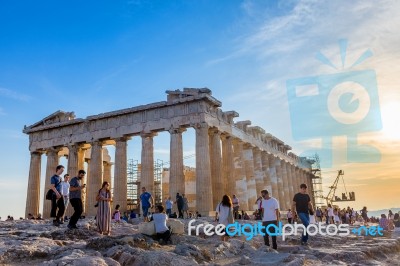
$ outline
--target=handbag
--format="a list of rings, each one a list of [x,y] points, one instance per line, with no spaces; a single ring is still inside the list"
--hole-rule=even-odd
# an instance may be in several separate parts
[[[54,196],[54,191],[51,189],[49,189],[46,194],[46,200],[52,200],[53,194]]]
[[[49,189],[46,194],[46,200],[52,200],[54,194],[55,194],[53,190],[51,189]],[[56,188],[61,182],[62,181],[58,182],[55,186]]]

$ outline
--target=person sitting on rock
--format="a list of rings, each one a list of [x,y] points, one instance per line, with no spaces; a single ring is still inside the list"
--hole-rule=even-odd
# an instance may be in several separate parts
[[[118,203],[115,208],[115,210],[112,216],[112,219],[116,222],[118,223],[121,222],[121,216],[120,209],[119,211],[120,206]]]
[[[156,233],[156,238],[161,241],[160,242],[160,243],[164,242],[166,244],[170,243],[171,232],[166,223],[168,217],[164,212],[164,207],[161,205],[157,205],[155,208],[155,212],[150,219],[154,221],[154,222]]]
[[[388,220],[385,214],[381,214],[381,217],[379,221],[379,226],[383,228],[383,230],[386,230],[384,231],[388,230]]]

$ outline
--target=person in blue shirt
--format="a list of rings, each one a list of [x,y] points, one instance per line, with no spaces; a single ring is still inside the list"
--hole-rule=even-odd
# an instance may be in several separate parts
[[[64,216],[65,208],[64,199],[61,194],[61,184],[62,180],[61,175],[62,174],[64,170],[64,166],[59,164],[56,168],[56,172],[51,178],[49,189],[53,190],[53,194],[51,202],[51,211],[50,216],[55,218],[53,221],[53,225],[58,226],[63,223],[59,219]],[[58,207],[58,211],[57,213],[57,209]]]
[[[143,213],[144,221],[148,222],[149,221],[148,216],[148,212],[149,208],[153,208],[154,202],[152,195],[148,192],[147,192],[145,187],[142,187],[142,195],[141,193],[139,202],[141,206]]]

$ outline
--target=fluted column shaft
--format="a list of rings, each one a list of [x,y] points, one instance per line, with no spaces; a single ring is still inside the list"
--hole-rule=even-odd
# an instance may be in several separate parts
[[[257,208],[255,204],[257,197],[256,185],[254,169],[253,152],[253,148],[249,145],[244,145],[243,154],[245,169],[247,185],[247,195],[249,210],[253,210]]]
[[[224,186],[225,190],[225,194],[229,195],[232,199],[232,196],[235,192],[235,184],[236,182],[234,176],[234,167],[232,137],[227,135],[222,135],[221,140],[222,138],[222,173]]]
[[[67,171],[71,178],[75,177],[78,175],[78,171],[83,169],[83,164],[81,165],[83,154],[84,156],[84,152],[83,150],[79,145],[75,144],[76,145],[69,145],[68,148],[69,152],[68,153],[68,162]]]
[[[275,163],[277,178],[278,187],[279,201],[280,208],[283,209],[286,207],[285,204],[285,195],[284,190],[283,175],[281,163],[281,159],[280,158],[276,158]]]
[[[233,141],[234,155],[234,173],[236,184],[235,194],[239,200],[240,208],[240,210],[249,210],[248,200],[247,193],[247,183],[244,163],[243,154],[243,143],[242,141],[238,139],[234,139]]]
[[[213,209],[214,211],[217,205],[221,201],[224,194],[222,174],[222,168],[221,147],[221,143],[220,132],[216,129],[210,129],[209,131],[210,159],[212,183],[213,205]]]
[[[196,136],[196,207],[200,214],[209,215],[209,211],[213,211],[213,201],[212,190],[210,157],[209,148],[209,142],[208,125],[205,123],[200,123],[195,126]]]
[[[267,189],[270,195],[272,195],[275,193],[272,188],[272,183],[270,174],[269,157],[267,153],[268,152],[261,152],[262,169],[263,175],[263,189]]]
[[[42,152],[32,152],[31,155],[30,165],[29,176],[27,191],[25,218],[27,218],[29,213],[30,213],[36,217],[39,213],[40,195],[40,187],[41,165],[41,158]],[[46,190],[43,192],[45,193],[48,191]]]
[[[121,206],[121,210],[127,210],[127,138],[120,138],[116,140],[115,160],[114,173],[114,186],[113,205],[115,206],[119,204]],[[140,188],[137,189],[140,191]]]
[[[253,153],[254,173],[255,177],[256,189],[257,195],[259,195],[261,190],[265,189],[264,188],[264,172],[262,169],[262,164],[261,151],[260,149],[256,147],[257,148],[253,148]]]
[[[288,161],[286,164],[287,175],[288,187],[288,207],[289,209],[293,200],[294,192],[293,182],[293,178],[291,170],[291,165]]]
[[[183,150],[182,133],[187,129],[179,128],[170,130],[170,164],[169,187],[169,194],[165,197],[171,196],[171,199],[175,200],[176,193],[185,194],[185,178],[184,173],[183,154]]]
[[[86,212],[88,216],[96,216],[97,209],[93,206],[96,204],[96,199],[98,192],[102,185],[103,179],[102,173],[103,161],[102,142],[98,141],[92,142],[91,151],[91,158],[89,166],[90,176],[88,176],[87,199],[87,208]]]
[[[146,133],[141,135],[142,139],[141,163],[141,187],[145,187],[146,189],[153,197],[155,200],[154,177],[154,156],[153,137],[157,135],[156,133]]]
[[[287,210],[289,208],[290,204],[289,205],[290,200],[289,187],[288,177],[287,168],[287,162],[284,160],[282,160],[281,163],[282,172],[284,191],[284,203],[283,205],[285,210]]]
[[[271,183],[273,194],[269,193],[278,200],[280,200],[279,193],[278,183],[278,179],[276,163],[276,157],[273,155],[268,155],[269,171],[269,175],[271,179]]]
[[[111,170],[112,164],[113,163],[104,161],[103,164],[103,182],[108,181],[110,185],[110,189],[112,188],[111,179]]]
[[[43,204],[43,218],[50,218],[51,206],[51,202],[50,200],[46,200],[45,197],[51,183],[51,177],[55,174],[56,170],[56,168],[59,164],[59,157],[58,155],[59,149],[53,148],[49,148],[47,151],[47,163],[46,168],[45,183],[43,199],[44,199]]]

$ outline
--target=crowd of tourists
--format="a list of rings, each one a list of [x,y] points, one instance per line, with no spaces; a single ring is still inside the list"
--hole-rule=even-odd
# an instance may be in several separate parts
[[[341,209],[336,206],[329,205],[324,208],[314,208],[310,197],[307,192],[307,184],[301,184],[298,193],[294,196],[291,208],[286,211],[286,217],[281,217],[279,202],[266,190],[261,190],[261,196],[255,201],[256,209],[251,216],[245,211],[240,209],[240,199],[235,195],[223,195],[221,202],[217,204],[215,221],[221,224],[227,225],[237,220],[261,220],[264,227],[273,224],[277,225],[281,221],[286,223],[301,223],[306,227],[311,223],[323,222],[327,224],[349,224],[362,223],[366,225],[370,223],[376,223],[388,231],[392,231],[396,227],[400,227],[399,213],[393,213],[390,209],[388,214],[381,214],[381,217],[368,217],[367,206],[358,211],[349,207]],[[109,182],[105,181],[97,192],[96,199],[97,214],[95,218],[99,234],[109,235],[111,231],[111,223],[127,222],[142,216],[144,222],[154,221],[157,238],[164,243],[169,243],[172,231],[167,225],[168,218],[189,219],[202,217],[198,211],[193,212],[189,211],[189,202],[185,194],[177,193],[174,201],[170,196],[165,199],[164,205],[155,205],[153,196],[142,186],[139,201],[141,214],[132,210],[121,213],[119,204],[115,206],[115,210],[111,212],[111,204],[112,200]],[[59,165],[56,169],[56,173],[51,177],[49,189],[45,198],[51,201],[51,209],[50,216],[54,218],[53,225],[59,226],[68,220],[67,228],[71,230],[76,229],[78,220],[83,218],[82,191],[86,188],[86,184],[81,183],[86,174],[85,170],[79,170],[78,175],[70,179],[69,174],[65,174],[64,179],[60,178],[65,166]],[[65,211],[70,204],[74,210],[72,217],[65,217]],[[265,232],[264,241],[266,246],[270,246],[270,236]],[[308,234],[301,236],[301,245],[307,245]],[[277,248],[276,236],[271,236],[273,250]],[[27,219],[42,219],[40,214],[36,217],[29,213]],[[225,242],[228,238],[228,234],[221,236]],[[8,216],[7,220],[13,220],[13,216]],[[274,227],[270,227],[273,234]]]

